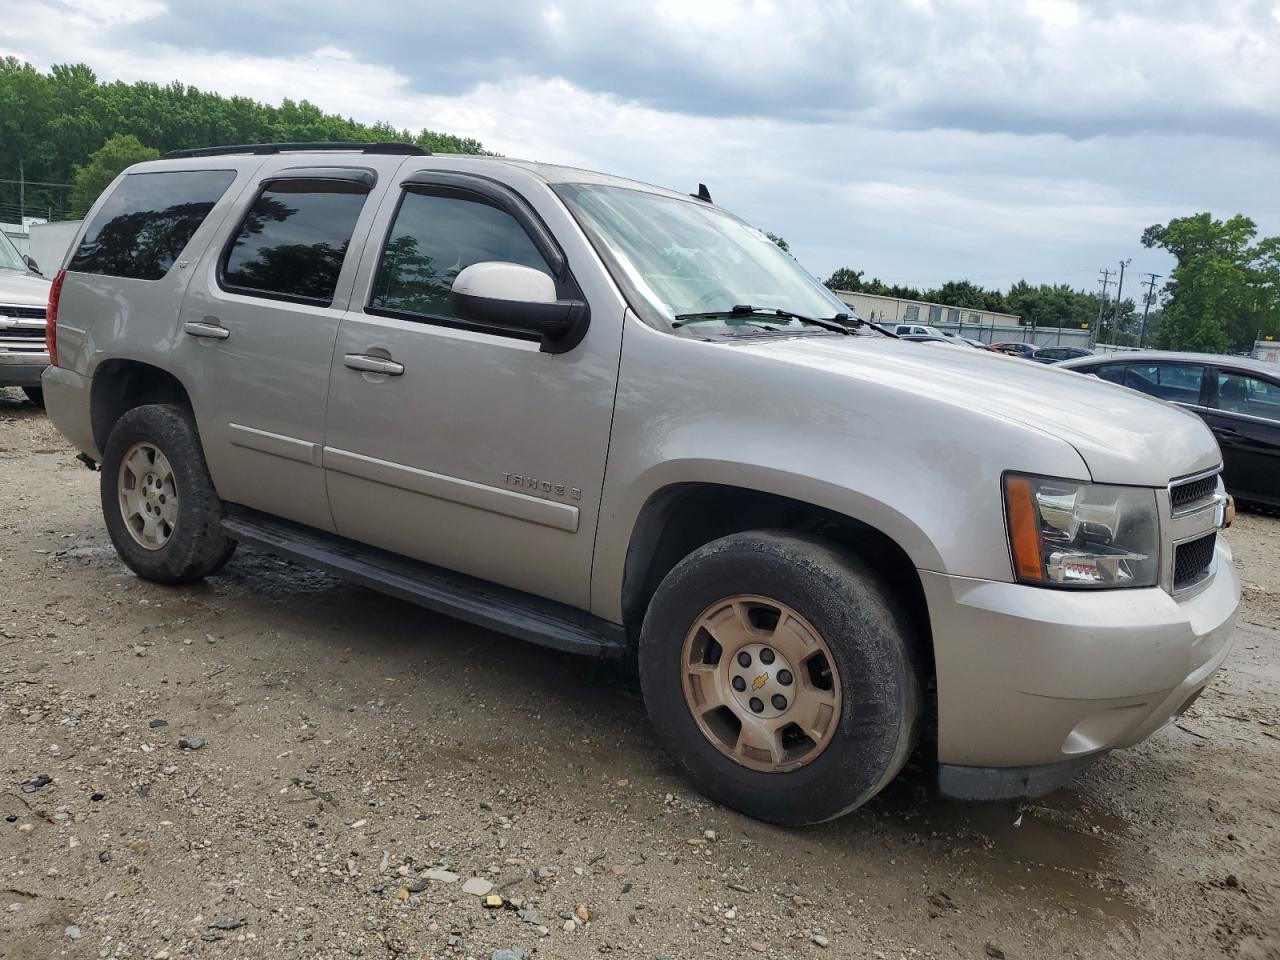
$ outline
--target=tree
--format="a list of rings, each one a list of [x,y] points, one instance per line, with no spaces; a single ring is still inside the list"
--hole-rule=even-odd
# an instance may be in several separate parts
[[[790,247],[787,241],[782,237],[770,232],[766,232],[767,239],[774,243],[785,252],[790,252]]]
[[[846,267],[842,267],[833,272],[824,283],[830,290],[841,290],[851,292],[858,292],[863,289],[862,278],[865,271],[856,271]]]
[[[133,164],[159,158],[159,151],[143,144],[132,134],[117,134],[109,139],[91,155],[87,165],[76,167],[71,198],[72,211],[75,216],[83,216],[106,187],[125,169]]]
[[[57,218],[71,215],[71,183],[79,167],[90,165],[90,156],[117,135],[129,135],[161,152],[222,144],[292,141],[407,141],[437,152],[485,153],[480,141],[429,130],[401,130],[383,122],[368,124],[328,113],[306,101],[285,101],[276,107],[243,97],[225,97],[176,82],[170,84],[101,82],[85,64],[56,65],[46,73],[12,57],[0,58],[0,219],[15,219],[20,209]],[[92,201],[88,186],[77,198],[78,213]]]
[[[1156,342],[1161,347],[1212,352],[1248,347],[1260,331],[1263,335],[1280,333],[1280,238],[1265,238],[1255,243],[1257,228],[1253,220],[1238,214],[1227,220],[1216,220],[1207,212],[1150,226],[1141,234],[1144,247],[1166,249],[1177,260],[1164,291],[1167,297]]]

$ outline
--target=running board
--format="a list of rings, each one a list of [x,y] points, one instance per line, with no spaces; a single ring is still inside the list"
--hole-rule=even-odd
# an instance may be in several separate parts
[[[559,650],[602,658],[617,658],[627,653],[625,628],[565,605],[473,578],[245,508],[230,505],[221,525],[226,536],[271,553],[333,574],[372,589],[473,624]]]

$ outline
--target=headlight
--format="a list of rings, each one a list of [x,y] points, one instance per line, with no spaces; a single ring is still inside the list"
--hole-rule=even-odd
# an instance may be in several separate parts
[[[1103,485],[1006,473],[1004,479],[1007,526],[1015,575],[1019,581],[1050,586],[1094,588],[1154,586],[1157,582],[1159,565],[1159,523],[1154,491],[1146,488]]]

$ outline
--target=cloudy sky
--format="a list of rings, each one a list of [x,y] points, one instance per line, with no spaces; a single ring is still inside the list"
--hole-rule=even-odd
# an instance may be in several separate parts
[[[800,261],[821,277],[846,264],[887,280],[925,286],[960,277],[1003,288],[1018,278],[1096,288],[1099,268],[1133,257],[1126,293],[1140,272],[1168,273],[1169,259],[1139,246],[1140,232],[1153,222],[1202,210],[1250,214],[1267,234],[1280,233],[1280,0],[826,0],[820,3],[716,0],[591,0],[443,2],[300,0],[0,0],[0,55],[14,55],[40,66],[83,60],[105,79],[181,81],[228,94],[303,99],[354,118],[474,136],[506,155],[586,166],[682,189],[706,182],[717,202],[789,240]]]

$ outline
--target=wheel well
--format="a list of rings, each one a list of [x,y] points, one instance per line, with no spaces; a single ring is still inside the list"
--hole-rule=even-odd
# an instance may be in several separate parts
[[[107,360],[94,373],[91,397],[91,423],[95,445],[99,451],[104,450],[112,428],[121,416],[129,410],[146,404],[161,403],[177,404],[192,409],[189,396],[179,380],[170,373],[160,368],[143,362],[127,360]]]
[[[648,604],[665,575],[690,553],[709,542],[731,534],[760,529],[784,529],[815,534],[848,549],[877,570],[895,592],[911,622],[914,651],[931,702],[935,676],[931,627],[923,587],[916,569],[905,551],[891,538],[871,526],[841,514],[800,501],[758,491],[715,484],[683,484],[664,489],[650,498],[641,512],[627,552],[622,599],[625,624],[633,641],[638,636]]]

